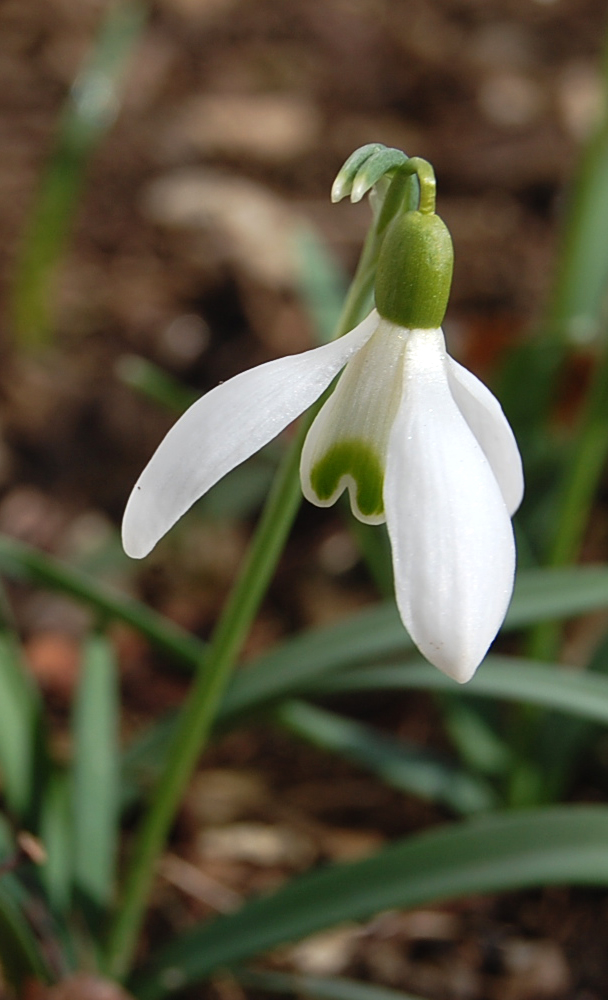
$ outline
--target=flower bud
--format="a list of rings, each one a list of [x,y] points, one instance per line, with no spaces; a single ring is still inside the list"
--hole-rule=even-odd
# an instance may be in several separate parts
[[[381,316],[395,324],[408,329],[436,329],[441,326],[448,303],[453,267],[453,248],[450,234],[445,224],[436,214],[410,210],[397,216],[388,227],[379,255],[375,285],[376,306]]]

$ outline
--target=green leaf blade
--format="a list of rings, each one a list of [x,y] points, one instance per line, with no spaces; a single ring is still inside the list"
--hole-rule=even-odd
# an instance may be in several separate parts
[[[317,1000],[419,1000],[421,999],[394,989],[367,982],[353,980],[340,977],[321,977],[309,975],[293,975],[270,971],[233,969],[233,974],[241,985],[257,990],[281,993],[292,993],[298,996],[311,997]]]
[[[497,805],[497,798],[490,785],[463,770],[447,758],[422,747],[392,738],[371,727],[301,701],[292,700],[282,704],[275,712],[275,718],[294,734],[375,774],[386,784],[402,792],[445,805],[457,814],[466,815],[489,810]]]
[[[6,630],[0,628],[0,760],[7,802],[13,812],[23,820],[31,815],[34,805],[36,778],[36,754],[40,721],[39,700],[35,688],[27,674],[13,635]]]
[[[310,689],[310,682],[316,677],[346,668],[349,664],[378,659],[412,651],[413,644],[400,619],[394,602],[388,601],[364,610],[336,624],[306,632],[287,642],[252,663],[233,680],[222,707],[222,719],[234,717],[284,696]],[[539,621],[573,616],[608,606],[608,565],[563,569],[533,569],[519,574],[503,630],[508,631],[519,629]]]
[[[11,579],[65,594],[79,603],[92,608],[95,613],[126,624],[138,631],[154,645],[169,655],[175,663],[195,667],[205,653],[205,645],[175,624],[128,595],[92,580],[85,574],[51,556],[47,555],[24,543],[6,536],[0,536],[0,571]]]
[[[608,724],[608,677],[551,664],[542,664],[537,661],[495,656],[487,657],[475,676],[468,684],[457,688],[452,680],[423,661],[410,663],[354,668],[314,684],[315,692],[324,694],[376,690],[418,690],[445,691],[463,698],[474,697],[499,698],[511,701],[521,701],[585,718],[590,721]]]
[[[0,881],[0,960],[3,974],[21,997],[27,979],[40,979],[47,982],[50,978],[39,942],[26,914],[29,897],[14,875],[5,873]]]
[[[42,798],[40,831],[42,841],[45,846],[47,858],[41,869],[41,877],[53,909],[57,913],[66,913],[71,900],[74,854],[72,811],[72,789],[68,773],[57,769],[49,777],[45,785]]]
[[[118,829],[118,701],[116,670],[113,651],[103,636],[93,636],[88,640],[74,714],[74,745],[73,781],[75,846],[74,853],[75,883],[87,900],[100,910],[109,904],[113,891]]]
[[[608,807],[570,806],[492,815],[422,833],[399,842],[365,860],[318,870],[294,880],[271,896],[256,899],[235,913],[194,929],[168,946],[131,986],[139,1000],[158,1000],[173,991],[207,977],[216,970],[346,920],[366,919],[383,909],[413,907],[476,893],[500,892],[551,884],[608,886]]]

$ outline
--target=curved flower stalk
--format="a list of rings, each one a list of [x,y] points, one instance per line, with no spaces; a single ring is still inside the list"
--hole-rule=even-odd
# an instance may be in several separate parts
[[[453,253],[448,229],[434,212],[434,174],[425,160],[390,163],[400,174],[393,183],[396,190],[415,169],[420,186],[419,209],[395,211],[394,197],[379,253],[375,285],[376,306],[362,323],[338,340],[318,348],[261,365],[216,387],[192,406],[166,436],[136,484],[127,505],[123,525],[124,551],[136,558],[144,557],[189,507],[231,469],[256,452],[317,400],[343,368],[339,383],[314,420],[303,447],[300,472],[304,497],[319,506],[329,506],[347,489],[355,517],[370,524],[387,523],[393,557],[396,597],[402,620],[419,649],[436,666],[461,683],[471,678],[501,625],[511,597],[515,566],[515,548],[510,518],[521,502],[524,481],[518,447],[498,401],[476,377],[448,356],[441,327],[451,284]],[[367,185],[342,171],[333,187],[334,200],[347,193],[359,198]],[[375,171],[368,169],[367,187],[379,181]],[[391,188],[385,193],[384,206],[391,203]]]

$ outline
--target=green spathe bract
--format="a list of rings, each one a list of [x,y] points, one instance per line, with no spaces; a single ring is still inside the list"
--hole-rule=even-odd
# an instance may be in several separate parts
[[[453,247],[449,232],[443,221],[435,214],[412,211],[397,216],[390,225],[384,238],[379,256],[375,287],[376,306],[381,316],[406,329],[436,329],[441,326],[447,306],[451,284],[453,267]]]
[[[368,444],[362,440],[353,439],[336,442],[313,467],[310,477],[312,487],[321,501],[328,501],[333,498],[343,477],[350,476],[356,484],[356,504],[365,517],[381,516],[384,511],[382,491],[383,487],[383,468],[380,458]]]

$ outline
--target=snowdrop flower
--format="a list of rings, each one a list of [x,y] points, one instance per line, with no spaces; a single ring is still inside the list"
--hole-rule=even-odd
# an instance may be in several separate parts
[[[420,651],[435,665],[460,683],[471,679],[504,619],[512,592],[515,566],[515,548],[510,518],[522,499],[523,485],[521,462],[515,439],[498,401],[476,377],[448,356],[441,327],[451,284],[453,253],[449,232],[437,215],[428,211],[407,211],[393,220],[382,243],[376,278],[376,307],[361,324],[338,340],[307,352],[268,362],[220,384],[194,404],[170,430],[138,480],[127,505],[123,526],[124,549],[131,557],[143,558],[189,507],[227,473],[265,445],[320,397],[343,368],[336,390],[324,404],[309,430],[300,460],[303,495],[314,504],[328,507],[347,488],[354,516],[371,525],[386,521],[392,549],[397,604],[404,624]]]

